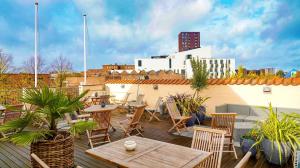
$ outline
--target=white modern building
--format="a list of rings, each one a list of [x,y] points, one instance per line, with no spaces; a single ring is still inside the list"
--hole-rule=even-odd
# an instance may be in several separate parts
[[[212,51],[211,47],[203,47],[199,48],[181,52],[174,53],[169,55],[157,56],[153,56],[150,58],[141,58],[135,59],[135,70],[138,71],[144,70],[147,72],[152,70],[156,71],[163,70],[167,70],[165,71],[171,70],[186,77],[187,78],[191,78],[193,74],[190,59],[197,59],[201,61],[206,66],[209,73],[209,78],[220,78],[224,77],[227,73],[231,73],[229,74],[235,73],[235,59],[212,58]]]

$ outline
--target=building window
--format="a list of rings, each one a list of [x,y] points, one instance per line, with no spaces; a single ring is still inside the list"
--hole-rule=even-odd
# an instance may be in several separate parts
[[[192,59],[192,55],[190,54],[189,53],[186,57],[186,59]]]
[[[138,60],[138,66],[141,67],[142,65],[142,60]]]
[[[185,69],[181,69],[181,75],[184,75],[185,77]]]
[[[172,61],[173,60],[169,59],[169,69],[173,68],[172,67]]]

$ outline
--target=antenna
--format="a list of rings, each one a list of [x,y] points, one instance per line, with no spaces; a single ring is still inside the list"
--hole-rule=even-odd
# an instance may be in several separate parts
[[[35,39],[34,44],[34,60],[35,65],[34,69],[35,77],[34,86],[37,87],[38,73],[38,0],[36,0],[35,3],[35,28],[34,41]]]
[[[86,67],[87,69],[86,60],[86,14],[83,14],[84,23],[83,27],[84,35],[83,33],[84,37],[83,36],[84,40],[83,43],[84,53],[84,85],[86,84],[87,78],[86,69],[87,71]]]

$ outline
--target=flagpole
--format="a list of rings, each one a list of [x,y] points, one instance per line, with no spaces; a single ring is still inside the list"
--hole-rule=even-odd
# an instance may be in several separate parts
[[[87,80],[86,67],[87,69],[86,65],[87,67],[86,62],[86,14],[83,15],[84,23],[83,27],[84,35],[83,33],[84,37],[83,36],[84,40],[83,43],[84,53],[84,85],[85,85]]]
[[[36,0],[35,3],[35,34],[34,41],[35,39],[34,46],[34,60],[35,65],[34,69],[35,77],[34,86],[37,87],[38,73],[38,0]]]

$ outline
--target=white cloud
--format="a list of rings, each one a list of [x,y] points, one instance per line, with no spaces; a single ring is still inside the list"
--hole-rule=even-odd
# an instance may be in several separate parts
[[[147,31],[151,32],[151,36],[158,38],[165,35],[169,35],[172,30],[176,27],[182,25],[195,21],[200,18],[204,16],[211,10],[212,6],[212,2],[209,0],[188,0],[184,1],[180,0],[163,0],[165,1],[158,0],[154,4],[150,10],[148,18],[150,19],[149,25],[147,25]]]
[[[259,20],[253,19],[243,19],[245,20],[240,20],[235,23],[234,24],[232,28],[229,33],[233,36],[236,35],[240,35],[244,33],[246,33],[257,32],[257,31],[262,25],[262,24]]]
[[[92,18],[93,19],[88,19],[92,22],[97,22],[97,21],[102,19],[105,11],[103,3],[104,3],[103,0],[73,0],[75,4],[82,14],[87,14],[88,18]]]

